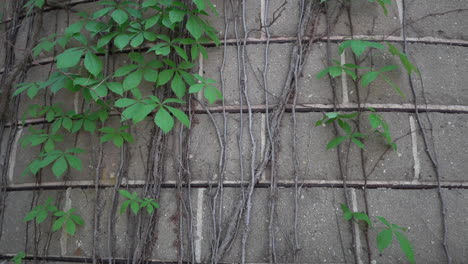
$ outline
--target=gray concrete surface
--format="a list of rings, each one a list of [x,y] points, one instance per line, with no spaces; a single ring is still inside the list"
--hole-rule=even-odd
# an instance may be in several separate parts
[[[407,263],[396,242],[381,254],[377,250],[375,238],[379,228],[368,231],[370,248],[367,247],[365,230],[344,220],[339,203],[346,203],[357,211],[364,211],[367,203],[370,216],[383,216],[393,223],[408,227],[407,235],[414,246],[417,263],[447,263],[442,248],[442,222],[439,197],[436,188],[424,189],[422,184],[433,183],[438,179],[427,155],[412,107],[402,105],[414,102],[406,73],[402,69],[386,75],[401,88],[408,98],[399,97],[390,86],[380,79],[367,88],[360,88],[361,102],[381,104],[388,111],[379,112],[389,124],[392,137],[398,140],[398,150],[385,152],[387,147],[381,136],[372,134],[365,141],[364,162],[356,145],[342,151],[348,180],[363,180],[361,164],[368,173],[376,167],[366,180],[383,184],[399,181],[413,184],[414,190],[393,188],[362,190],[362,185],[348,191],[347,202],[342,188],[333,184],[341,179],[336,150],[326,150],[327,142],[334,137],[333,126],[314,127],[327,108],[307,108],[307,104],[334,104],[332,88],[327,77],[317,81],[316,74],[326,67],[326,43],[321,40],[310,45],[304,68],[297,82],[297,102],[302,112],[297,113],[296,152],[293,156],[293,120],[289,109],[283,117],[277,140],[276,179],[282,184],[275,194],[270,191],[271,163],[267,168],[253,194],[250,232],[246,249],[246,263],[266,263],[270,261],[269,230],[271,200],[277,201],[273,233],[276,239],[277,263],[293,263],[295,198],[294,185],[294,158],[297,158],[299,184],[297,222],[297,237],[300,248],[295,259],[297,263],[355,263],[354,251],[358,250],[363,263],[367,263],[367,251],[371,253],[371,263]],[[468,113],[466,6],[466,0],[435,1],[405,0],[409,57],[422,73],[412,76],[418,103],[460,107],[461,113],[436,112],[419,114],[429,141],[429,150],[436,153],[442,183],[461,184],[460,188],[441,188],[447,211],[447,241],[454,263],[464,263],[468,257],[468,213],[466,209],[468,144],[466,139]],[[107,255],[108,226],[113,192],[113,187],[102,188],[100,200],[96,201],[94,188],[69,188],[55,185],[54,190],[35,188],[36,177],[20,177],[22,171],[39,152],[39,147],[23,149],[16,142],[12,151],[11,172],[6,174],[10,188],[7,193],[0,245],[0,254],[14,254],[22,250],[34,252],[34,234],[37,234],[39,255],[92,258],[93,218],[96,203],[102,207],[99,229],[98,255],[104,259]],[[215,124],[223,134],[224,122],[222,113],[216,112],[211,116],[200,113],[194,115],[189,139],[181,138],[178,124],[165,140],[164,182],[174,184],[180,169],[179,140],[190,140],[187,154],[191,179],[198,184],[180,194],[173,185],[164,185],[159,202],[161,207],[155,220],[154,247],[150,258],[162,261],[178,261],[178,243],[184,243],[184,260],[189,258],[188,231],[182,230],[183,239],[179,241],[179,218],[185,228],[192,222],[196,260],[201,263],[209,263],[213,236],[211,202],[215,189],[210,189],[207,180],[217,180],[220,149]],[[223,200],[221,223],[223,236],[236,205],[247,193],[238,184],[240,180],[249,180],[251,147],[247,113],[240,114],[238,107],[247,103],[240,91],[238,51],[242,48],[235,45],[234,16],[240,12],[241,1],[213,0],[221,15],[207,18],[223,38],[225,16],[230,23],[227,36],[230,41],[223,55],[223,47],[207,47],[209,56],[192,70],[216,81],[221,90],[220,68],[224,59],[224,104],[231,109],[226,115],[226,159],[225,182],[231,184],[219,194]],[[279,8],[284,8],[279,18],[269,28],[273,40],[268,51],[269,62],[267,95],[269,104],[276,104],[286,81],[299,15],[298,0],[270,0],[267,15],[261,9],[267,1],[246,0],[246,27],[252,40],[245,48],[248,97],[251,105],[266,104],[262,74],[265,61],[265,35],[261,33],[262,15],[271,21]],[[332,30],[331,57],[339,61],[337,38],[352,35],[391,36],[391,42],[401,49],[402,1],[393,1],[386,17],[378,4],[363,0],[351,2],[352,30],[346,10],[337,10],[337,1],[329,0],[329,15],[337,18],[337,24]],[[86,221],[73,238],[60,231],[50,234],[51,219],[36,227],[22,221],[35,198],[41,203],[49,196],[59,200],[59,207],[73,206]],[[81,173],[72,169],[66,177],[57,179],[48,167],[41,172],[41,184],[66,181],[66,185],[94,182],[99,136],[81,132],[76,139],[77,146],[88,150],[79,156],[84,163]],[[131,128],[136,142],[128,147],[129,165],[127,182],[131,180],[144,181],[147,177],[148,156],[154,123],[150,119]],[[126,258],[131,250],[137,219],[133,216],[117,214],[115,228],[117,235],[115,239],[116,257]],[[75,13],[62,10],[47,11],[40,36],[62,33],[68,24],[78,21]],[[252,115],[252,134],[256,143],[255,170],[258,165],[268,140],[265,109],[260,109]],[[105,142],[101,179],[113,185],[119,170],[121,149]],[[342,78],[336,78],[336,103],[357,103],[357,93],[349,77],[344,86]],[[385,52],[376,52],[361,57],[363,65],[376,69],[389,64],[400,65],[399,61]],[[222,260],[231,263],[240,262],[242,234],[245,228],[243,218],[232,246]],[[66,110],[73,110],[83,102],[62,90],[51,98],[53,103],[62,103]],[[26,81],[44,81],[54,63],[29,68]],[[23,96],[18,110],[20,117],[32,103],[43,103],[45,97],[42,91],[33,101]],[[17,43],[17,59],[21,59],[27,35],[25,25],[21,25]],[[113,54],[111,71],[129,62],[127,54]],[[326,31],[325,14],[317,15],[316,33],[321,37]],[[73,6],[73,11],[92,11],[96,9],[96,2]],[[154,87],[144,81],[140,86],[144,94],[152,94]],[[322,183],[330,187],[309,187],[300,185],[306,181]],[[8,137],[1,138],[0,159],[4,157]],[[365,132],[369,127],[366,111],[362,116],[361,127]],[[237,19],[238,38],[244,37],[242,21]],[[73,147],[75,138],[73,134],[62,148]],[[113,117],[106,125],[117,125],[120,121]],[[0,66],[4,63],[4,50],[0,48]],[[178,203],[181,196],[186,200],[190,194],[191,202]],[[345,59],[348,64],[353,59],[348,50]],[[402,107],[402,111],[394,111],[394,106]],[[221,101],[213,105],[220,109]],[[146,54],[148,60],[156,57]],[[32,127],[47,128],[41,124]],[[17,190],[19,183],[25,189]],[[42,252],[48,243],[48,252]],[[43,53],[40,58],[51,56]],[[203,102],[201,95],[195,95]]]

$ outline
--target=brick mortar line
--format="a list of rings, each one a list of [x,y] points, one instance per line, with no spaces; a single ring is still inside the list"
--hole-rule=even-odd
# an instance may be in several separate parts
[[[54,182],[43,183],[39,185],[32,183],[18,184],[14,184],[7,186],[7,191],[11,192],[16,191],[22,191],[40,189],[49,190],[74,188],[89,189],[95,188],[94,181],[90,180],[84,181]],[[386,188],[389,189],[436,189],[439,183],[432,181],[394,181],[367,181],[367,188],[372,189]],[[303,188],[343,188],[343,181],[339,180],[305,180],[300,182]],[[468,189],[468,182],[450,181],[443,181],[441,184],[442,188],[451,189]],[[191,181],[191,188],[198,188],[217,187],[217,181]],[[122,183],[122,187],[137,188],[145,186],[145,180],[132,180],[128,182]],[[239,188],[249,184],[249,182],[233,181],[224,181],[223,187]],[[347,187],[352,188],[363,188],[366,184],[364,180],[347,180]],[[278,180],[278,187],[289,188],[294,188],[295,184],[294,180]],[[176,189],[178,185],[176,181],[165,181],[161,186],[166,189]],[[254,186],[257,188],[270,188],[270,181],[261,180]],[[101,181],[100,188],[111,188],[115,186],[114,182],[108,180],[106,181]],[[188,186],[185,182],[182,186]]]
[[[407,37],[407,42],[412,43],[430,44],[437,45],[459,46],[468,47],[468,40],[454,39],[445,39],[430,37],[414,38],[416,37]],[[403,42],[403,38],[398,36],[368,35],[356,35],[353,39],[363,39],[378,42],[386,41],[393,42]],[[270,44],[282,44],[293,43],[297,41],[297,37],[270,37]],[[46,57],[38,59],[32,63],[33,66],[49,64],[54,62],[53,57]],[[261,44],[265,44],[267,40],[260,38],[248,38],[246,42],[248,45]],[[350,39],[350,36],[330,36],[329,39],[333,42],[340,42],[347,39]],[[303,40],[306,41],[312,40],[314,42],[326,42],[328,38],[324,37],[318,38],[304,37]],[[235,39],[228,39],[227,41],[221,40],[221,45],[225,43],[228,45],[237,45],[238,41]],[[125,49],[120,51],[116,50],[109,53],[112,55],[123,54],[132,51],[129,49]],[[138,49],[133,49],[136,51],[145,51],[151,47],[151,45],[144,45]],[[214,43],[208,43],[203,46],[210,47],[214,47]],[[0,68],[0,74],[4,73],[4,68]]]
[[[423,112],[445,113],[462,114],[468,114],[468,106],[460,105],[431,105],[418,105],[417,107],[418,111]],[[398,112],[415,113],[415,106],[412,104],[380,104],[366,103],[361,105],[361,108],[373,108],[379,112]],[[330,104],[297,104],[295,110],[300,113],[317,112],[328,112],[334,110],[334,105]],[[28,119],[23,122],[19,122],[16,126],[24,126],[48,123],[50,123],[43,118],[37,118],[33,119]],[[336,105],[337,111],[356,111],[359,105],[352,103],[340,104]],[[238,113],[241,111],[245,112],[249,109],[245,107],[241,108],[238,106],[225,106],[224,109],[227,113]],[[253,113],[265,113],[267,108],[266,105],[252,105],[251,108]],[[212,113],[219,113],[223,112],[223,106],[211,106],[206,108]],[[206,114],[205,110],[201,108],[195,108],[194,110],[195,114]],[[292,111],[292,105],[288,104],[286,107],[286,111],[288,112]],[[278,105],[270,105],[268,109],[273,109]],[[4,127],[10,127],[13,123],[7,123]],[[118,115],[115,113],[111,113],[111,116]]]
[[[35,260],[37,259],[43,261],[65,262],[78,263],[92,263],[93,259],[92,256],[86,256],[80,257],[68,255],[67,257],[66,255],[60,256],[56,255],[38,256],[29,255],[24,258],[24,260]],[[176,261],[170,261],[154,259],[145,260],[145,263],[158,264],[177,264],[181,262]],[[118,258],[113,258],[113,263],[120,264],[127,264],[129,259],[120,257]],[[15,256],[16,254],[1,253],[0,256],[0,260],[9,260]],[[103,263],[107,263],[108,258],[102,256],[101,260]],[[229,262],[218,262],[221,264],[226,264]],[[185,261],[184,261],[181,263],[190,263]],[[201,263],[200,261],[196,263]]]

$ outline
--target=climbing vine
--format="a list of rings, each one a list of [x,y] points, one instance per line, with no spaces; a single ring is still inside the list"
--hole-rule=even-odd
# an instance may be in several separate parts
[[[149,252],[147,243],[154,230],[155,213],[159,206],[158,200],[162,176],[155,177],[160,171],[161,164],[151,164],[155,160],[162,160],[163,153],[160,141],[180,123],[182,128],[179,133],[179,138],[188,137],[191,124],[191,101],[200,101],[191,95],[199,92],[210,104],[223,99],[223,83],[217,88],[216,81],[194,73],[197,59],[207,58],[206,44],[220,45],[216,30],[206,20],[209,13],[216,13],[215,7],[207,0],[180,1],[164,0],[129,1],[103,1],[96,3],[99,7],[94,13],[78,13],[80,20],[68,26],[62,35],[53,35],[43,38],[31,51],[34,60],[46,55],[54,56],[55,67],[47,80],[21,83],[13,94],[16,98],[23,96],[33,99],[43,94],[52,95],[63,93],[84,98],[82,109],[69,110],[61,104],[43,105],[30,105],[23,118],[39,118],[51,125],[45,129],[30,128],[29,133],[20,140],[22,147],[40,147],[40,153],[24,170],[23,175],[38,175],[49,168],[55,177],[62,178],[73,170],[82,171],[83,165],[78,154],[87,153],[86,149],[75,147],[65,148],[63,142],[70,142],[69,137],[76,137],[83,132],[100,137],[100,162],[102,162],[102,144],[109,142],[121,149],[121,162],[114,190],[111,213],[116,213],[117,191],[124,200],[120,206],[120,212],[137,221],[135,236],[142,241],[134,249],[134,256],[143,256]],[[252,147],[250,168],[242,163],[243,152],[239,151],[242,180],[244,170],[252,177],[247,190],[242,189],[242,199],[237,204],[232,217],[226,225],[223,221],[223,175],[226,169],[226,115],[223,102],[224,132],[215,127],[220,145],[219,182],[211,201],[213,205],[212,262],[217,263],[230,248],[243,218],[245,227],[242,237],[242,262],[246,261],[246,242],[248,238],[253,191],[260,176],[267,167],[273,168],[271,173],[270,236],[270,261],[276,262],[274,228],[276,187],[275,172],[276,139],[280,122],[288,101],[293,100],[294,130],[296,125],[295,115],[297,79],[301,74],[310,41],[303,41],[304,33],[314,30],[310,13],[322,11],[329,0],[301,1],[301,11],[297,39],[292,52],[290,69],[277,108],[268,109],[268,58],[266,58],[262,81],[265,91],[268,142],[264,147],[260,164],[255,164],[256,144],[252,130],[252,109],[248,98],[246,46],[249,35],[245,23],[245,5],[243,11],[244,43],[237,35],[237,20],[234,24],[238,51],[241,109],[241,120],[246,116]],[[386,75],[403,67],[409,75],[419,73],[406,54],[390,43],[352,38],[341,42],[338,48],[339,55],[350,51],[355,63],[344,63],[331,59],[328,67],[317,73],[317,78],[330,77],[332,83],[335,78],[345,75],[350,77],[358,89],[368,87],[378,79],[384,80],[401,98],[407,98],[400,88]],[[334,125],[337,136],[327,143],[326,149],[338,149],[346,143],[351,143],[363,150],[366,146],[365,139],[374,134],[380,135],[389,148],[397,150],[397,139],[393,138],[388,122],[373,108],[361,109],[360,102],[357,112],[332,110],[316,121],[315,126]],[[133,135],[134,125],[150,119],[154,122],[155,128],[152,134],[149,163],[152,167],[145,168],[147,177],[142,193],[132,192],[121,188],[128,160],[126,146],[135,142]],[[50,218],[52,231],[62,230],[73,236],[85,223],[76,208],[60,209],[51,197],[45,203],[32,206],[23,221],[41,224]],[[413,247],[404,233],[408,229],[389,223],[385,217],[375,217],[383,226],[374,226],[367,212],[352,212],[346,204],[342,204],[343,216],[346,221],[364,221],[370,230],[381,230],[377,235],[377,247],[381,253],[396,238],[409,262],[415,263]],[[381,54],[385,52],[399,59],[401,65],[387,65],[378,69],[362,66],[359,59],[367,53]],[[182,218],[188,213],[191,220],[190,195],[186,200],[178,199],[179,220],[179,254],[184,255]],[[300,248],[296,232],[299,183],[295,164],[295,191],[294,259]],[[43,9],[47,0],[29,0],[24,7],[27,14]],[[178,192],[182,189],[182,178],[188,174],[187,157],[183,157],[177,176]],[[114,70],[109,64],[110,54],[120,54],[130,61]],[[261,28],[266,38],[265,56],[268,57],[269,31],[270,24],[266,18]],[[366,0],[380,5],[386,16],[392,0]],[[108,237],[109,259],[112,259],[112,223],[112,217],[108,225]],[[364,110],[370,127],[368,131],[361,131],[360,123]],[[98,203],[100,171],[98,165],[96,171],[96,203]],[[20,251],[12,260],[18,264],[27,255]],[[120,118],[119,126],[113,125],[112,118]],[[238,138],[240,149],[243,138],[242,131]],[[95,222],[93,244],[97,242]],[[210,118],[214,120],[209,110],[202,105]],[[181,144],[180,149],[184,153],[186,145]],[[93,261],[98,256],[93,250]],[[187,188],[190,193],[190,180]],[[189,220],[187,226],[193,227]],[[223,58],[222,74],[225,63]]]
[[[410,76],[413,73],[420,75],[418,70],[410,61],[405,53],[401,51],[392,44],[387,42],[384,45],[380,43],[361,39],[348,39],[339,44],[338,49],[340,56],[348,49],[353,53],[353,60],[357,63],[343,63],[337,60],[332,60],[333,65],[324,69],[317,74],[318,79],[322,78],[327,75],[332,79],[344,75],[350,76],[354,83],[357,90],[367,87],[379,78],[383,79],[388,85],[392,87],[399,96],[406,98],[400,87],[394,83],[386,75],[386,73],[397,70],[402,66]],[[396,151],[398,146],[390,134],[390,127],[383,117],[372,108],[366,109],[371,113],[366,116],[371,129],[368,133],[363,133],[360,128],[360,120],[362,111],[360,104],[359,91],[357,91],[358,95],[358,105],[359,111],[352,113],[329,112],[324,114],[324,117],[316,122],[315,126],[324,126],[328,124],[333,124],[341,129],[341,133],[337,132],[338,136],[329,141],[326,147],[329,150],[337,147],[344,142],[348,140],[361,149],[361,159],[363,158],[363,154],[362,150],[366,148],[362,140],[368,137],[373,133],[381,135],[389,147]],[[378,216],[377,219],[386,226],[385,228],[377,234],[377,246],[380,252],[381,252],[391,244],[394,236],[396,237],[404,254],[410,263],[415,263],[413,246],[404,234],[407,229],[394,224],[390,224],[384,217]],[[359,58],[366,53],[372,53],[382,54],[386,48],[387,45],[387,53],[391,54],[399,59],[401,66],[397,65],[386,65],[376,70],[370,67],[366,67],[359,65]],[[367,224],[370,229],[375,229],[367,213],[359,212],[352,212],[346,204],[341,204],[344,220],[349,220],[362,221]],[[369,0],[369,2],[377,2],[382,8],[385,15],[388,15],[387,5],[391,5],[391,0]],[[365,171],[363,168],[365,181],[367,182]],[[328,0],[321,0],[322,4]],[[366,201],[366,212],[367,210],[367,199]]]
[[[215,30],[207,21],[208,11],[216,14],[216,10],[209,0],[178,1],[164,0],[148,0],[143,2],[139,1],[100,1],[96,3],[98,9],[92,13],[79,12],[80,20],[68,26],[62,35],[53,35],[43,38],[32,50],[32,56],[36,58],[53,53],[55,62],[54,72],[44,81],[20,83],[12,96],[25,95],[32,100],[40,94],[54,95],[63,91],[74,97],[78,94],[84,98],[87,108],[80,110],[67,110],[60,104],[45,105],[31,104],[22,118],[42,118],[51,125],[48,129],[30,129],[30,133],[20,140],[23,147],[41,146],[41,152],[24,170],[23,175],[35,175],[48,167],[57,178],[63,177],[70,169],[81,171],[84,166],[77,154],[86,153],[85,149],[74,147],[63,150],[62,143],[68,140],[67,136],[85,133],[100,135],[100,143],[111,142],[118,148],[134,141],[131,131],[134,125],[150,117],[163,133],[169,133],[174,127],[176,120],[188,128],[192,124],[186,112],[186,99],[190,99],[190,94],[202,92],[205,98],[211,103],[222,99],[222,94],[216,87],[215,81],[192,72],[200,55],[207,59],[205,44],[213,42],[216,46],[220,43]],[[41,224],[50,216],[54,217],[52,232],[62,229],[70,235],[75,235],[77,227],[86,224],[75,208],[64,211],[58,209],[50,197],[45,203],[36,206],[23,218],[26,222],[35,220],[35,224]],[[126,199],[121,206],[121,214],[129,207],[135,215],[144,207],[150,216],[160,205],[151,197],[138,198],[137,194],[120,189],[119,193]],[[112,72],[109,66],[108,55],[121,52],[130,62]],[[41,9],[46,5],[46,0],[29,0],[24,7],[28,13]],[[114,116],[120,116],[121,126],[104,125]],[[14,258],[15,263],[24,257],[24,253]],[[63,50],[58,55],[56,50]]]

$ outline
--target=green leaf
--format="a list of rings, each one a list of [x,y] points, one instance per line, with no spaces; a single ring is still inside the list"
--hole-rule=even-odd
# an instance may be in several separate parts
[[[122,33],[122,34],[117,35],[114,40],[114,45],[121,50],[127,46],[130,41],[132,37],[132,35],[130,35]]]
[[[97,47],[100,48],[101,48],[108,44],[118,33],[116,32],[112,32],[100,38],[97,43]]]
[[[73,123],[73,122],[70,118],[66,117],[63,117],[62,126],[68,131],[70,131],[72,127]]]
[[[202,36],[203,30],[202,26],[200,25],[195,16],[190,16],[187,22],[186,27],[186,28],[193,37],[198,40]]]
[[[158,78],[158,72],[156,70],[150,69],[146,68],[143,73],[143,77],[146,81],[151,82],[156,82]]]
[[[183,21],[183,19],[186,13],[185,11],[178,9],[174,9],[169,12],[169,18],[172,23],[175,23]]]
[[[342,69],[347,75],[351,76],[352,79],[355,80],[357,79],[357,77],[356,73],[352,70],[342,67]]]
[[[92,14],[93,19],[96,19],[101,17],[105,15],[109,12],[115,8],[113,7],[108,7],[101,9]]]
[[[172,45],[174,46],[172,46],[178,55],[186,61],[188,60],[188,56],[184,49],[183,49],[178,46]]]
[[[146,118],[154,109],[157,105],[139,103],[131,106],[126,109],[122,112],[122,118],[123,120],[128,119],[132,119],[134,123],[136,123],[140,122]]]
[[[124,142],[123,138],[119,135],[115,135],[117,136],[114,136],[112,140],[115,146],[116,145],[117,147],[121,147],[122,146]]]
[[[144,37],[142,33],[138,34],[131,40],[130,45],[134,48],[136,48],[143,44],[144,40]]]
[[[377,234],[377,246],[379,251],[382,252],[386,248],[392,243],[393,235],[393,233],[392,229],[385,229]]]
[[[76,230],[76,224],[72,221],[70,219],[66,221],[65,226],[65,231],[69,234],[73,236],[75,234]]]
[[[384,49],[384,47],[382,44],[374,42],[352,39],[354,40],[347,40],[340,44],[339,47],[339,53],[342,54],[345,48],[350,48],[358,57],[361,56],[364,51],[368,48]]]
[[[200,10],[205,10],[206,6],[205,4],[205,0],[193,0],[193,1],[197,7],[199,11]]]
[[[189,93],[197,93],[201,91],[205,84],[201,83],[196,83],[198,84],[191,85],[189,89]]]
[[[144,64],[144,57],[141,53],[135,52],[130,52],[128,56],[131,60],[140,64]]]
[[[121,189],[119,190],[119,194],[128,199],[132,199],[132,196],[129,191]]]
[[[117,107],[127,107],[136,103],[137,101],[133,99],[127,98],[120,98],[122,99],[117,100],[114,105]]]
[[[73,168],[77,170],[81,170],[82,168],[82,163],[80,159],[75,156],[71,155],[65,155],[67,161],[69,165]]]
[[[181,110],[173,107],[167,106],[165,106],[179,121],[187,127],[190,127],[190,121],[187,115]]]
[[[400,87],[399,87],[392,82],[389,78],[384,75],[381,75],[386,82],[391,86],[392,86],[397,93],[399,95],[404,98],[406,98],[406,95],[401,91]]]
[[[124,91],[127,91],[137,87],[141,82],[142,80],[143,74],[142,70],[138,70],[131,73],[124,79],[123,86]]]
[[[357,220],[365,221],[369,226],[372,226],[372,224],[369,217],[366,213],[358,212],[353,212],[353,218]]]
[[[131,209],[134,214],[137,215],[140,208],[139,203],[135,201],[132,201],[130,204]]]
[[[395,231],[395,234],[398,241],[402,250],[410,263],[414,264],[415,262],[415,258],[413,248],[410,242],[403,233],[399,232],[400,231]]]
[[[130,64],[121,67],[116,70],[114,74],[114,77],[120,77],[124,76],[137,69],[138,67],[138,66],[134,64]]]
[[[351,141],[360,148],[363,149],[365,148],[365,145],[358,139],[354,137],[353,138],[352,136]]]
[[[176,73],[173,78],[172,82],[171,83],[171,88],[178,98],[182,98],[185,94],[186,88],[185,84],[181,77],[178,73]]]
[[[123,88],[122,84],[119,82],[108,82],[107,85],[108,88],[113,92],[121,96],[123,96],[124,91]]]
[[[120,210],[120,214],[123,214],[126,210],[132,201],[130,200],[126,200],[126,201],[122,203]]]
[[[341,136],[337,137],[333,139],[328,143],[326,149],[327,147],[327,150],[331,149],[336,147],[344,141],[347,137],[345,136]]]
[[[411,63],[406,54],[402,52],[392,44],[387,42],[385,43],[389,46],[389,51],[392,55],[397,56],[399,57],[400,61],[401,62],[408,73],[408,74],[412,74],[412,72],[414,72],[418,74],[420,74],[420,73],[416,66]]]
[[[52,228],[53,233],[54,232],[58,230],[62,227],[64,222],[65,222],[66,218],[67,217],[61,217],[54,221]]]
[[[70,68],[77,65],[80,61],[83,53],[83,49],[77,48],[66,49],[62,54],[57,55],[56,60],[57,58],[57,66],[59,69]]]
[[[68,166],[66,161],[64,157],[62,156],[57,159],[52,167],[52,170],[54,174],[57,178],[61,177],[66,170],[67,170]]]
[[[373,71],[372,71],[365,73],[361,78],[361,83],[363,87],[366,87],[371,83],[379,76],[379,72]]]
[[[98,56],[97,56],[93,53],[89,51],[88,51],[85,56],[84,61],[85,68],[93,75],[96,77],[100,74],[103,68],[103,63],[99,58]]]
[[[10,260],[16,264],[21,264],[23,259],[27,256],[26,255],[24,251],[21,251],[19,252]],[[41,1],[44,2],[44,0]]]
[[[33,210],[28,213],[27,214],[23,219],[24,222],[27,222],[32,220],[37,216],[38,212],[38,211],[33,209]]]
[[[117,10],[113,11],[111,15],[112,19],[120,25],[121,25],[127,21],[129,17],[128,18],[128,14],[124,11],[119,9],[115,9]]]
[[[208,101],[211,105],[212,104],[218,100],[222,100],[223,99],[222,94],[219,90],[214,87],[214,86],[209,85],[205,88],[204,92],[204,96]]]
[[[174,125],[174,121],[171,115],[170,115],[162,106],[156,114],[154,120],[155,124],[162,129],[164,133],[167,133],[172,130],[172,129]]]
[[[75,224],[79,225],[83,225],[85,224],[84,220],[81,216],[76,214],[72,214],[70,217],[73,221],[74,223],[75,221]]]
[[[341,76],[342,72],[342,68],[339,66],[332,66],[320,71],[317,75],[317,79],[323,78],[326,74],[328,74],[333,78],[340,76]]]
[[[79,21],[77,22],[72,24],[65,29],[64,33],[68,35],[72,35],[76,33],[80,33],[81,29],[83,28],[84,22],[85,21]]]
[[[346,135],[350,135],[352,133],[352,129],[350,125],[345,121],[341,120],[343,119],[338,119],[337,122],[340,127],[345,131]]]
[[[166,84],[171,79],[174,74],[174,70],[163,70],[163,71],[159,73],[157,84],[158,86]]]
[[[389,222],[383,217],[379,216],[375,217],[385,225],[390,228],[391,228],[391,226]]]
[[[380,127],[381,123],[381,119],[377,114],[373,113],[369,114],[368,118],[369,122],[371,125],[372,129],[376,129]]]
[[[38,224],[42,223],[46,219],[48,215],[47,211],[43,210],[42,210],[38,212],[36,219],[36,223]]]
[[[154,210],[153,206],[150,204],[149,203],[146,207],[147,211],[151,216]]]
[[[346,221],[347,221],[351,220],[353,216],[352,212],[346,204],[341,204],[341,208],[343,212],[343,216]]]

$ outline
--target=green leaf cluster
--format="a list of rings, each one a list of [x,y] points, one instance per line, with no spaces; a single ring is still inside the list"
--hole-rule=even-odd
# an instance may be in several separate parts
[[[74,235],[76,231],[76,227],[79,226],[84,225],[85,222],[81,216],[75,213],[76,209],[72,208],[67,211],[59,211],[55,212],[54,216],[58,217],[57,218],[54,222],[52,227],[52,231],[56,231],[62,228],[69,234],[73,236]]]
[[[138,214],[140,210],[146,208],[146,209],[149,215],[153,214],[154,210],[159,208],[159,204],[153,199],[151,198],[147,198],[141,199],[136,192],[131,193],[126,190],[123,189],[119,190],[120,195],[121,195],[127,199],[123,202],[121,206],[120,211],[121,214],[125,212],[130,205],[130,207],[131,211],[136,215]]]
[[[170,105],[174,103],[183,105],[184,101],[178,99],[172,98],[167,99],[162,102],[155,96],[149,96],[139,100],[128,98],[121,98],[115,102],[115,106],[121,108],[126,108],[122,113],[122,120],[131,120],[135,123],[141,122],[143,120],[155,110],[154,123],[166,133],[172,130],[174,123],[174,117],[184,125],[190,128],[190,121],[187,115],[181,110]]]
[[[415,258],[414,253],[413,246],[403,232],[407,232],[407,229],[395,224],[391,224],[387,219],[381,216],[376,217],[384,226],[381,230],[377,235],[377,247],[381,253],[392,244],[394,236],[396,238],[400,246],[408,261],[413,264],[415,263]],[[352,212],[346,204],[341,204],[341,208],[343,212],[343,216],[346,221],[349,221],[353,219],[356,221],[361,221],[366,222],[369,228],[377,229],[373,226],[369,216],[365,213],[361,212]]]
[[[339,61],[333,60],[334,65],[324,69],[317,74],[318,79],[322,78],[327,74],[334,78],[341,76],[345,73],[351,77],[355,81],[360,81],[362,87],[367,87],[379,77],[389,84],[398,94],[404,98],[406,97],[401,88],[391,81],[384,73],[397,70],[400,66],[392,65],[387,65],[378,70],[373,70],[368,67],[364,67],[354,64],[348,63],[342,65]],[[359,57],[368,49],[384,50],[385,46],[379,43],[369,41],[354,39],[343,41],[339,46],[339,53],[342,54],[347,49],[351,49],[354,54]],[[386,44],[389,46],[389,52],[393,55],[398,56],[403,65],[408,71],[410,73],[418,70],[409,61],[406,56],[406,55],[399,51],[396,47],[389,43]],[[367,70],[367,72],[358,76],[358,70]]]
[[[31,210],[24,218],[23,221],[26,222],[31,221],[35,219],[36,224],[39,224],[43,222],[47,218],[50,213],[54,213],[58,211],[57,207],[53,204],[54,200],[52,198],[48,198],[45,203],[46,204],[40,205],[38,205]]]
[[[38,158],[34,160],[28,165],[23,173],[23,175],[30,173],[35,175],[42,169],[52,164],[52,171],[55,176],[59,178],[67,171],[69,167],[73,168],[77,170],[82,170],[82,164],[81,160],[74,155],[85,152],[84,150],[79,148],[72,148],[65,151],[57,150],[53,150],[48,152],[42,151]]]
[[[379,114],[374,111],[376,110],[371,108],[369,109],[373,112],[368,115],[368,120],[370,125],[374,132],[375,132],[381,135],[385,140],[387,144],[391,146],[394,151],[398,150],[397,149],[397,146],[395,142],[394,143],[390,133],[390,129],[388,124],[383,117]]]
[[[222,93],[214,86],[215,80],[211,79],[207,79],[197,74],[194,74],[194,76],[198,81],[198,83],[191,85],[189,89],[189,93],[197,93],[201,91],[203,91],[204,96],[210,104],[212,104],[219,100],[223,99]]]
[[[23,260],[26,256],[25,252],[23,251],[21,251],[17,253],[10,261],[14,263],[15,264],[21,264]]]
[[[53,205],[54,199],[48,198],[44,205],[38,205],[31,210],[24,218],[23,221],[27,222],[31,221],[35,219],[36,224],[39,224],[45,221],[46,218],[51,214],[56,217],[52,227],[53,233],[63,227],[66,232],[71,235],[75,234],[77,225],[84,225],[84,221],[82,217],[74,212],[77,210],[73,208],[65,212],[57,209],[56,205]]]
[[[101,142],[102,143],[109,141],[112,141],[117,147],[121,147],[122,146],[124,142],[133,143],[133,137],[128,133],[125,131],[130,127],[128,126],[123,126],[119,128],[109,127],[104,127],[98,130],[103,133],[100,140]]]
[[[347,139],[350,139],[354,144],[360,148],[365,148],[364,144],[360,139],[367,137],[364,134],[354,131],[352,127],[348,122],[358,116],[358,113],[344,114],[336,112],[328,112],[330,113],[325,113],[324,117],[316,122],[315,126],[320,126],[336,122],[343,131],[345,135],[343,136],[339,136],[335,138],[328,142],[327,146],[327,150],[335,148]]]

